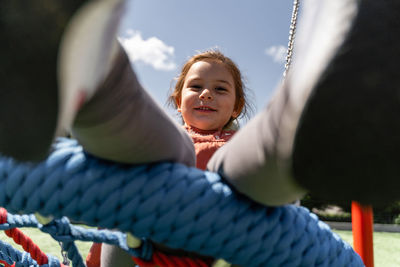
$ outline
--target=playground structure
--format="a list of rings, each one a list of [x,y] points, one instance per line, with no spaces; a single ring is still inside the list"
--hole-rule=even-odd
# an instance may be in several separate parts
[[[157,256],[164,258],[152,246],[152,241],[174,248],[181,248],[244,266],[363,266],[359,256],[313,215],[303,208],[290,205],[275,207],[264,206],[252,201],[253,195],[242,192],[244,196],[225,184],[217,173],[204,172],[175,163],[145,164],[133,167],[128,164],[120,164],[95,158],[88,153],[74,140],[61,140],[55,146],[52,154],[39,163],[23,163],[5,156],[0,159],[0,205],[6,208],[9,213],[1,211],[1,227],[14,237],[19,235],[15,227],[33,226],[51,234],[55,239],[61,241],[74,266],[85,266],[72,241],[76,239],[114,244],[129,252],[145,265]],[[336,69],[354,76],[344,88],[343,92],[355,85],[354,96],[365,94],[367,99],[380,103],[379,108],[363,111],[371,102],[359,103],[353,98],[340,98],[343,109],[336,109],[339,118],[351,118],[351,113],[339,113],[357,102],[355,118],[360,114],[364,116],[360,128],[350,120],[338,125],[351,132],[337,130],[336,134],[343,133],[332,146],[337,153],[321,153],[322,145],[307,146],[307,140],[302,142],[304,146],[295,151],[297,162],[293,172],[308,190],[334,197],[342,197],[351,200],[353,190],[358,189],[356,196],[365,202],[391,201],[398,193],[390,189],[397,182],[398,130],[397,108],[393,113],[390,107],[397,107],[396,99],[392,97],[397,91],[396,77],[393,72],[400,56],[395,50],[396,38],[380,32],[387,29],[397,29],[396,13],[399,9],[398,4],[389,0],[379,4],[373,1],[348,1],[334,1],[347,11],[346,16],[351,16],[355,12],[346,5],[351,4],[361,10],[358,23],[351,35],[336,58],[327,71],[329,75],[315,74],[332,79],[319,81],[312,86],[331,85],[337,80]],[[1,113],[6,123],[0,124],[0,141],[2,152],[23,160],[30,157],[43,157],[44,153],[36,145],[50,145],[54,129],[47,129],[37,144],[31,140],[19,139],[2,128],[15,123]],[[368,267],[373,266],[372,247],[372,213],[370,207],[359,206],[355,203],[353,209],[362,211],[354,219],[356,231],[355,248]],[[42,255],[35,247],[30,253],[19,253],[6,244],[1,243],[0,258],[5,264],[19,266],[63,266],[56,258]],[[365,42],[362,24],[370,20],[370,10],[383,24],[370,28],[376,42]],[[122,231],[90,230],[72,226],[67,218],[93,226]],[[286,71],[285,75],[289,81],[283,88],[288,90],[290,82],[305,81],[295,75],[310,77],[300,71],[291,73]],[[386,54],[369,56],[377,47],[378,40],[387,46]],[[381,80],[390,80],[395,86],[380,94],[376,93],[381,86]],[[291,61],[295,20],[292,21],[287,67]],[[331,131],[331,124],[325,124],[325,128],[311,129],[316,132],[316,136],[327,136],[319,129]],[[60,117],[70,123],[75,114],[62,111]],[[115,7],[124,1],[92,1]],[[313,142],[325,139],[315,139],[305,126],[304,136]],[[374,167],[364,165],[372,155],[386,155],[374,158]],[[320,187],[321,173],[327,175],[328,186]],[[384,129],[362,137],[363,129]],[[383,171],[381,184],[377,184],[375,170]],[[336,162],[341,164],[343,177],[336,175]],[[361,57],[351,49],[353,43],[359,45]],[[364,119],[381,110],[376,121]],[[298,60],[297,70],[307,69],[302,60]],[[204,266],[202,262],[182,264],[182,266]],[[347,187],[340,186],[333,190],[332,183],[343,184],[349,183]],[[28,113],[26,121],[35,120],[35,114]],[[105,42],[105,57],[110,50],[110,43]],[[8,138],[21,140],[9,146]],[[116,27],[117,23],[108,25],[105,18],[102,26]],[[17,144],[28,151],[11,149]],[[314,108],[311,102],[304,106],[305,110]],[[326,156],[325,162],[321,156],[314,162],[315,154]],[[104,35],[98,34],[96,41],[102,42]],[[347,189],[342,195],[338,194],[337,188]],[[24,247],[31,247],[28,239],[24,239]],[[281,122],[280,131],[284,132],[286,124]],[[316,149],[314,153],[301,154],[310,149]],[[349,150],[348,143],[354,144],[357,148]],[[342,137],[355,137],[354,143]],[[69,95],[67,106],[74,104]],[[2,98],[0,104],[7,105],[7,101]],[[365,144],[372,144],[376,145],[365,149]],[[364,166],[373,169],[369,172],[364,170]],[[319,28],[319,34],[327,30]],[[259,187],[265,191],[270,187]],[[387,134],[387,129],[391,129],[391,134]],[[363,189],[369,190],[363,195]],[[394,100],[388,104],[387,99]],[[16,215],[22,213],[32,215]]]
[[[19,163],[10,158],[1,158],[0,204],[10,212],[33,214],[55,218],[43,225],[32,215],[7,215],[7,221],[3,221],[2,229],[27,226],[38,227],[62,243],[74,266],[85,266],[74,245],[73,240],[101,242],[117,245],[145,262],[152,260],[153,252],[150,240],[165,244],[172,248],[181,248],[217,258],[222,258],[231,263],[243,266],[363,266],[361,259],[348,244],[344,242],[314,215],[304,208],[292,205],[280,207],[267,207],[260,205],[233,191],[221,181],[217,174],[186,167],[180,164],[166,163],[146,165],[133,167],[115,164],[97,159],[85,153],[75,140],[63,139],[55,145],[55,150],[47,160],[37,165]],[[1,242],[1,259],[11,265],[15,261],[36,266],[61,266],[58,260],[48,255],[48,263],[40,265],[26,253],[19,254]],[[104,230],[85,229],[71,225],[66,217],[90,225],[110,229],[119,229],[123,233]],[[141,240],[140,246],[129,248],[125,233],[130,233]]]

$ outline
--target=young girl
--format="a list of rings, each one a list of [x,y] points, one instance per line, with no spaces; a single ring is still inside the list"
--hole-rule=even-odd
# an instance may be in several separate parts
[[[185,63],[178,78],[173,92],[169,98],[170,103],[172,103],[181,115],[183,120],[184,126],[192,138],[195,146],[196,156],[196,168],[205,169],[208,161],[216,150],[228,141],[233,135],[237,127],[236,119],[240,116],[248,116],[249,106],[241,72],[233,61],[217,50],[209,50],[193,56]]]
[[[185,128],[192,138],[195,147],[196,155],[196,168],[205,169],[208,161],[216,150],[226,143],[233,135],[238,127],[237,119],[241,116],[247,116],[250,109],[248,102],[245,88],[240,71],[234,62],[217,50],[209,50],[193,56],[184,64],[173,91],[169,98],[169,102],[174,105],[177,111],[181,114]],[[122,250],[117,247],[103,244],[101,255],[101,266],[132,266],[132,261],[130,256]],[[181,255],[199,257],[209,261],[209,258],[178,250],[171,250],[161,245],[155,244],[156,248],[161,251],[175,255]]]

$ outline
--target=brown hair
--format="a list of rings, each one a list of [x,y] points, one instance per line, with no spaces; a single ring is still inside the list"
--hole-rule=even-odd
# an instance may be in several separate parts
[[[234,109],[240,115],[236,118],[231,118],[224,128],[230,127],[234,121],[240,117],[244,117],[249,118],[249,114],[251,111],[251,107],[248,102],[247,89],[244,84],[242,74],[237,66],[230,58],[226,57],[223,53],[216,49],[212,49],[193,55],[189,60],[185,62],[178,77],[174,79],[177,81],[173,90],[168,99],[168,102],[172,104],[176,108],[178,107],[178,103],[180,100],[182,91],[186,76],[190,69],[193,64],[200,61],[212,60],[220,62],[224,64],[233,77],[235,89],[235,105]]]

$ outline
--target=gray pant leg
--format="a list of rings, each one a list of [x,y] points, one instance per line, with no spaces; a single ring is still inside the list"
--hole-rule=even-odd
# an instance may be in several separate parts
[[[208,170],[220,172],[225,178],[230,183],[239,191],[257,201],[267,205],[280,205],[290,203],[301,197],[305,192],[294,179],[292,165],[292,155],[296,132],[303,108],[311,92],[325,67],[329,62],[343,39],[354,9],[355,1],[324,1],[315,0],[304,2],[304,8],[296,35],[296,53],[288,75],[267,108],[255,117],[212,157],[208,165]],[[331,35],[326,35],[327,31]]]
[[[98,157],[119,162],[136,164],[163,161],[170,161],[179,162],[191,166],[195,165],[195,154],[192,140],[180,125],[174,121],[170,117],[151,97],[140,85],[131,67],[128,57],[120,46],[115,59],[113,68],[94,96],[83,107],[77,115],[72,129],[73,135],[82,144],[86,151]]]
[[[397,65],[400,57],[398,50],[398,41],[385,33],[393,31],[399,21],[400,8],[397,1],[367,1],[345,0],[335,1],[309,0],[304,2],[302,15],[296,35],[296,49],[294,60],[288,75],[271,105],[247,125],[226,145],[216,153],[209,163],[208,168],[213,171],[219,171],[237,190],[262,203],[269,205],[285,204],[299,198],[304,190],[299,187],[294,179],[317,196],[330,201],[347,201],[356,200],[366,204],[386,204],[399,199],[398,191],[394,189],[398,183],[400,135],[398,119],[399,109]],[[382,22],[376,26],[375,21]],[[380,48],[385,44],[385,49]]]
[[[281,119],[284,116],[287,103],[287,92],[285,88],[281,88],[268,107],[262,112],[255,117],[244,127],[225,145],[216,152],[210,160],[207,166],[208,170],[218,172],[239,191],[245,194],[254,200],[267,205],[280,205],[292,202],[304,195],[305,190],[298,186],[292,177],[291,173],[290,150],[292,145],[286,141],[293,139],[295,124],[289,124],[282,127],[282,121],[288,122]]]
[[[103,244],[102,246],[101,259],[101,267],[130,267],[135,266],[135,264],[131,256],[125,251],[118,247],[109,245],[107,244]]]

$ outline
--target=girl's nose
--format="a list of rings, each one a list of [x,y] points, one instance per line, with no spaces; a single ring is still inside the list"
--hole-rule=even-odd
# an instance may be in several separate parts
[[[210,90],[207,89],[203,89],[199,97],[201,98],[199,99],[206,100],[210,100],[212,99],[212,95],[210,91]]]

